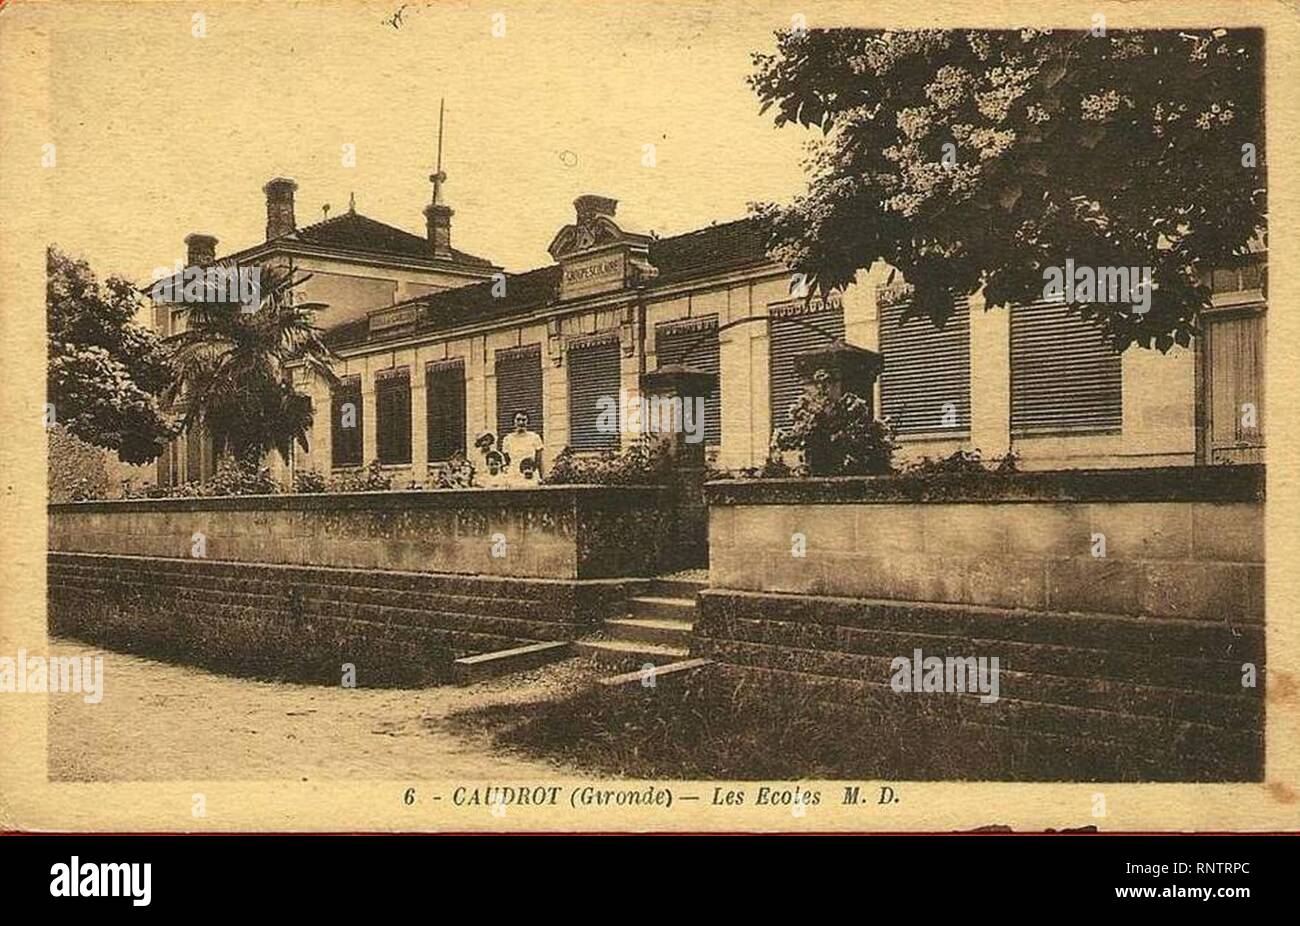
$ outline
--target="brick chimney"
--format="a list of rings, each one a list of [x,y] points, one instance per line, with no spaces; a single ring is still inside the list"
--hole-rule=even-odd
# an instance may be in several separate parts
[[[187,266],[206,266],[216,263],[216,247],[219,239],[210,235],[198,233],[191,233],[184,238],[187,250]]]
[[[267,218],[266,231],[267,240],[291,233],[296,229],[294,210],[294,194],[297,188],[296,182],[291,179],[279,177],[269,181],[263,188],[266,199]]]
[[[454,255],[451,248],[450,231],[451,218],[455,212],[449,207],[440,203],[434,203],[425,207],[424,214],[426,218],[428,238],[434,257],[450,258]]]
[[[578,197],[574,202],[578,225],[587,225],[598,216],[614,217],[617,205],[617,200],[597,195],[587,194]]]

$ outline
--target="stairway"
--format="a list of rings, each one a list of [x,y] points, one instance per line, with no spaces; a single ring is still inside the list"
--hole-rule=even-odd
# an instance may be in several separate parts
[[[708,584],[704,581],[660,576],[652,580],[646,592],[628,600],[628,613],[622,616],[606,619],[601,630],[574,643],[577,653],[597,661],[608,668],[624,672],[636,671],[648,664],[660,667],[688,658],[695,613],[695,595]]]

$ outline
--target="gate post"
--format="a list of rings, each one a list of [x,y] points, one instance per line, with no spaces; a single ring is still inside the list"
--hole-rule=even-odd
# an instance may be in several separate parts
[[[679,417],[673,427],[649,432],[653,438],[664,443],[671,461],[668,480],[668,496],[662,516],[666,518],[664,537],[665,544],[661,554],[661,568],[670,571],[692,568],[708,568],[708,513],[702,488],[706,477],[705,446],[702,419],[698,423],[700,440],[690,442]],[[642,375],[641,388],[650,409],[680,409],[688,402],[706,399],[717,378],[715,374],[703,372],[680,364],[670,364]]]
[[[795,370],[803,381],[807,390],[812,388],[814,374],[819,370],[825,370],[829,376],[826,384],[830,401],[838,401],[843,393],[850,392],[867,401],[873,418],[878,418],[874,395],[874,385],[883,364],[883,357],[880,353],[864,348],[849,345],[841,340],[836,340],[826,347],[797,354],[793,359]]]

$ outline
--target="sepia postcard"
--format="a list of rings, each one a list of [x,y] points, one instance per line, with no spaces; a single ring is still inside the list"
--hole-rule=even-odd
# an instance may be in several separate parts
[[[841,3],[835,2],[64,2],[0,4],[0,291],[4,520],[0,560],[0,829],[28,832],[1165,832],[1300,831],[1300,635],[1296,599],[1297,282],[1297,6],[1280,2]],[[76,858],[49,886],[77,895]]]

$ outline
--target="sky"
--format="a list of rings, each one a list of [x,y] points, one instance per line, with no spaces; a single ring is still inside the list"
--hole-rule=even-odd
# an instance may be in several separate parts
[[[454,208],[453,245],[517,271],[552,263],[545,250],[556,231],[573,218],[572,199],[585,192],[613,196],[624,226],[668,235],[743,216],[753,200],[786,201],[803,189],[803,146],[811,136],[799,128],[776,129],[746,82],[753,52],[774,49],[774,30],[789,27],[790,15],[782,6],[757,10],[734,4],[426,4],[235,5],[198,3],[82,9],[51,25],[50,109],[58,158],[48,240],[89,261],[96,270],[147,282],[152,268],[182,258],[186,233],[216,234],[223,255],[264,239],[265,208],[261,185],[276,175],[297,180],[296,218],[301,226],[346,209],[350,192],[362,214],[423,235],[435,155],[439,99],[446,98],[445,201]],[[356,166],[343,164],[346,144],[355,145]],[[643,165],[646,144],[654,144],[654,167]]]

